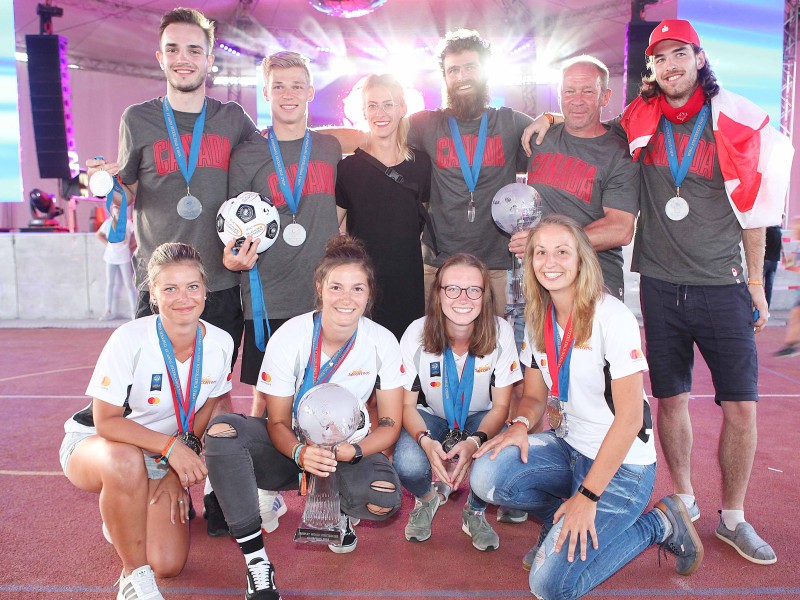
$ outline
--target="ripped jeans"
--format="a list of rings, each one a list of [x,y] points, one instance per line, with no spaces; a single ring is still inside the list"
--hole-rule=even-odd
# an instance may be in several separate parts
[[[257,490],[297,490],[300,470],[291,458],[286,457],[272,445],[266,427],[266,419],[234,414],[216,416],[209,425],[205,437],[205,457],[211,483],[233,536],[240,537],[260,528],[261,524]],[[399,478],[384,453],[367,455],[356,465],[339,461],[336,472],[339,479],[341,510],[347,515],[361,519],[384,520],[396,512],[401,505],[402,492]],[[215,424],[228,424],[232,431],[209,436],[208,432]],[[391,509],[383,514],[377,514],[367,509],[368,504]],[[386,485],[376,485],[379,481],[393,485],[393,490],[388,490]]]

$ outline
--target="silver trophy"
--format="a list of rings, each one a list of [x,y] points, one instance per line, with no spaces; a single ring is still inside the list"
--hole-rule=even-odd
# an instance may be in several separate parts
[[[348,439],[357,429],[362,417],[360,403],[350,391],[336,384],[326,383],[312,388],[304,394],[297,407],[296,425],[300,438],[307,442],[331,450],[338,444]],[[310,476],[309,490],[301,522],[294,537],[294,542],[311,542],[331,544],[341,543],[344,535],[345,522],[340,510],[340,500],[337,474],[333,472],[327,477]]]
[[[531,186],[521,183],[512,183],[501,188],[495,195],[492,201],[492,213],[493,219],[498,227],[510,235],[530,229],[540,221],[542,216],[542,200],[537,190]],[[516,305],[524,304],[522,289],[522,260],[512,255],[512,267],[511,290],[512,303]]]

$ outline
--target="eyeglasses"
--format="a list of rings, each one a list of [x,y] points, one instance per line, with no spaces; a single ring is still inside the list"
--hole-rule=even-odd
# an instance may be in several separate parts
[[[461,296],[462,292],[466,292],[467,297],[472,300],[477,300],[481,298],[485,289],[477,286],[472,286],[465,288],[455,285],[450,285],[446,286],[439,286],[444,291],[446,296],[451,299],[457,299]]]
[[[386,101],[381,104],[373,103],[368,104],[365,109],[367,114],[373,115],[377,113],[379,109],[384,113],[388,114],[392,113],[397,106],[395,102],[391,101]]]

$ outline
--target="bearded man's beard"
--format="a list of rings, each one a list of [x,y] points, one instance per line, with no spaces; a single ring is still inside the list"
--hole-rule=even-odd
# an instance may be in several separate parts
[[[470,120],[478,118],[488,105],[490,100],[487,82],[472,81],[473,89],[472,93],[463,95],[458,94],[454,88],[465,83],[456,84],[448,88],[447,99],[447,107],[457,119],[464,120]]]

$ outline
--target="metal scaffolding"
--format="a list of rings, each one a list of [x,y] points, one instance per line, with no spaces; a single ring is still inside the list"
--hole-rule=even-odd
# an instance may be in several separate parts
[[[781,112],[780,129],[782,133],[792,138],[794,115],[793,107],[796,90],[796,61],[798,26],[798,0],[785,0],[784,19],[784,34],[782,76],[781,97]]]

